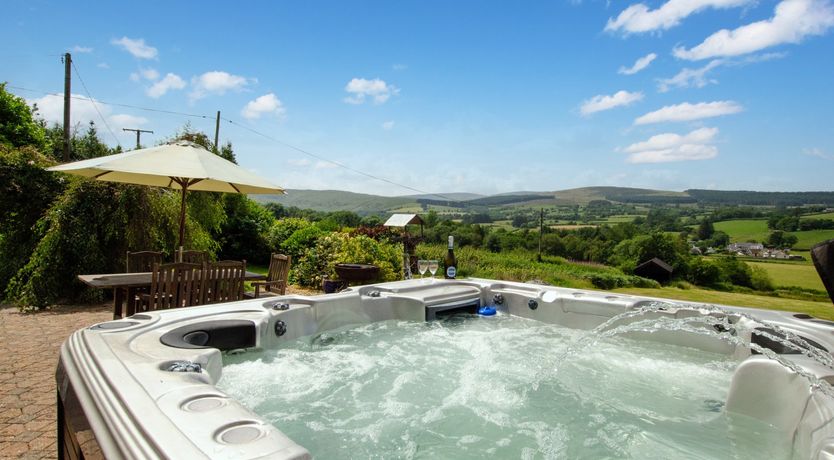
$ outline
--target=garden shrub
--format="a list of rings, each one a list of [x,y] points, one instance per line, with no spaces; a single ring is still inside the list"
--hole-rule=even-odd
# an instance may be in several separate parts
[[[267,243],[271,251],[276,252],[281,252],[284,242],[296,231],[314,224],[305,219],[301,218],[286,217],[275,221],[268,230],[266,237]]]
[[[761,291],[773,291],[775,288],[773,283],[766,270],[760,267],[755,266],[751,268],[751,286],[754,290]]]
[[[380,242],[363,235],[352,236],[346,233],[336,232],[319,236],[315,245],[306,249],[292,268],[292,281],[304,286],[317,288],[321,286],[321,281],[325,278],[335,279],[336,275],[334,267],[336,263],[354,263],[373,264],[380,268],[379,281],[392,281],[400,279],[402,274],[401,268],[403,251],[401,245],[389,243],[384,241]]]

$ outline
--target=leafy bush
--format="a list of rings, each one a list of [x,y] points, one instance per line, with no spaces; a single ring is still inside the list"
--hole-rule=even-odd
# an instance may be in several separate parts
[[[697,257],[692,260],[689,267],[689,280],[696,285],[708,286],[712,286],[720,282],[725,278],[721,268],[715,263],[705,258]]]
[[[378,241],[363,235],[352,236],[345,233],[335,232],[320,236],[314,246],[307,248],[292,269],[292,281],[310,287],[319,288],[324,278],[335,279],[336,275],[334,267],[338,263],[354,263],[373,264],[380,268],[379,281],[392,281],[401,279],[402,245]]]
[[[751,267],[752,271],[751,276],[751,286],[754,290],[761,291],[773,291],[775,287],[766,270],[757,266],[753,266],[755,267]]]
[[[276,220],[267,231],[266,240],[271,251],[281,251],[285,241],[296,231],[314,225],[309,221],[302,218],[287,217]]]
[[[752,278],[752,270],[750,266],[744,262],[739,260],[732,256],[717,259],[716,263],[722,270],[724,280],[737,286],[752,288],[753,287]]]
[[[612,273],[595,273],[587,276],[594,287],[605,290],[610,290],[623,287],[657,288],[661,285],[653,280],[631,275],[618,274]]]
[[[225,194],[223,198],[226,218],[216,238],[220,246],[219,258],[233,260],[246,260],[251,263],[260,264],[265,264],[269,262],[270,251],[266,236],[274,220],[271,213],[261,206],[244,195],[236,194]]]
[[[315,225],[311,225],[299,229],[294,232],[281,244],[280,248],[281,252],[291,256],[295,260],[299,260],[307,249],[315,246],[319,238],[328,234]]]
[[[6,295],[25,309],[39,308],[63,300],[79,300],[95,298],[101,295],[100,291],[83,290],[75,276],[80,273],[108,273],[122,270],[124,266],[124,255],[127,250],[173,248],[176,237],[176,225],[179,207],[173,193],[162,193],[160,189],[90,181],[85,179],[73,179],[44,217],[36,224],[35,231],[40,237],[25,266],[21,267],[8,284]]]

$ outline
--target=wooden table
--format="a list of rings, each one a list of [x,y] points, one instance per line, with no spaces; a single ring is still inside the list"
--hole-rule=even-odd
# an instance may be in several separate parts
[[[113,318],[118,319],[123,317],[123,309],[128,292],[138,288],[151,286],[151,272],[142,272],[138,273],[126,273],[98,274],[78,275],[78,279],[87,285],[94,288],[101,289],[113,289],[114,309]],[[247,281],[252,281],[265,280],[266,276],[258,273],[247,271],[244,278]],[[133,314],[131,306],[129,304],[127,315]]]

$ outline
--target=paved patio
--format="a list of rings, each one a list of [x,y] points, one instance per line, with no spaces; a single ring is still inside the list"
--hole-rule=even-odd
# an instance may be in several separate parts
[[[60,346],[72,332],[90,325],[112,319],[112,303],[98,305],[78,306],[58,306],[49,310],[31,313],[20,313],[16,308],[6,305],[0,306],[0,459],[57,459],[56,439],[55,372]],[[318,292],[289,285],[287,294],[314,295]]]
[[[25,314],[12,307],[0,307],[0,458],[47,459],[57,458],[56,439],[55,382],[55,371],[60,346],[72,332],[92,324],[112,319],[112,306],[108,304],[91,306],[62,306],[46,311]]]

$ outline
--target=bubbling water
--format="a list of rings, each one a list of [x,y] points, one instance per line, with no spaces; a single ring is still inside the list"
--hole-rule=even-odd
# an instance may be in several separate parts
[[[791,458],[791,444],[764,423],[722,411],[737,358],[682,347],[624,338],[621,333],[659,328],[688,328],[718,335],[710,326],[727,318],[641,319],[632,311],[591,331],[581,331],[505,315],[486,319],[466,315],[428,323],[388,321],[339,330],[290,342],[278,349],[226,357],[219,387],[246,405],[320,458],[564,458]]]

